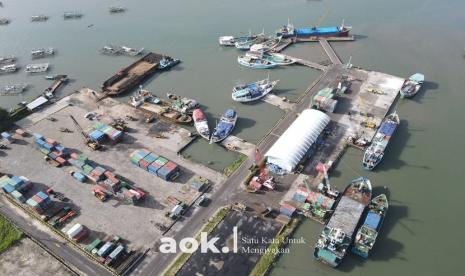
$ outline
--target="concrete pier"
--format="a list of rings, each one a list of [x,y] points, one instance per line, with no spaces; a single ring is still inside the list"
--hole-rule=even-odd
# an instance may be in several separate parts
[[[283,98],[273,94],[269,94],[262,98],[263,100],[264,101],[277,107],[284,110],[290,110],[293,106],[293,104],[288,102]]]
[[[255,151],[256,147],[257,146],[244,140],[238,137],[230,135],[226,139],[221,142],[221,145],[225,147],[229,150],[235,151],[243,154],[247,156],[252,156]]]
[[[319,41],[324,50],[330,59],[332,63],[338,65],[342,64],[341,60],[340,59],[335,52],[329,43],[326,39],[320,39]]]

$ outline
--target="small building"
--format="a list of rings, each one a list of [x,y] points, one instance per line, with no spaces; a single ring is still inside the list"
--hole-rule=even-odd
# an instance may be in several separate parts
[[[299,116],[280,137],[265,155],[269,168],[273,171],[279,173],[288,173],[292,172],[316,141],[330,121],[330,117],[321,111],[310,109],[305,109]]]

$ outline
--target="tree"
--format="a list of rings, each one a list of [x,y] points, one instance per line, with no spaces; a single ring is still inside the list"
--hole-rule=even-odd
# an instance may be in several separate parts
[[[11,126],[11,119],[10,115],[8,111],[0,107],[0,130],[2,130],[2,131]]]

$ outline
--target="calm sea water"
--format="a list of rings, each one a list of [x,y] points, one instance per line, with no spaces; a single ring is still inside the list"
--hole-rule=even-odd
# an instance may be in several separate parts
[[[170,91],[200,100],[212,126],[226,108],[235,107],[240,117],[234,135],[256,143],[282,115],[282,111],[265,103],[240,105],[229,99],[232,85],[269,76],[280,79],[278,94],[293,99],[297,98],[320,73],[311,69],[296,67],[266,71],[255,71],[238,67],[236,60],[239,51],[218,47],[217,36],[252,31],[271,32],[289,19],[298,27],[312,24],[331,25],[339,24],[343,18],[353,27],[358,41],[334,44],[336,51],[346,61],[351,55],[353,64],[366,68],[406,77],[418,71],[423,72],[428,80],[424,88],[414,99],[401,101],[397,107],[402,123],[381,166],[373,174],[360,170],[361,151],[349,150],[331,178],[333,183],[342,189],[349,180],[359,175],[366,175],[373,181],[376,193],[383,192],[383,186],[388,186],[391,205],[385,226],[371,258],[365,262],[350,256],[337,271],[314,261],[312,257],[313,245],[322,226],[310,221],[305,221],[295,234],[306,238],[308,244],[289,247],[291,252],[280,259],[272,273],[276,275],[306,275],[313,273],[328,275],[400,275],[409,274],[436,275],[440,273],[459,274],[464,267],[464,205],[461,198],[465,192],[463,163],[465,130],[463,119],[465,96],[465,62],[464,58],[465,1],[402,0],[303,1],[253,0],[247,1],[205,0],[201,2],[182,0],[163,1],[157,0],[115,1],[3,0],[4,7],[0,9],[0,16],[12,19],[10,26],[0,26],[0,55],[14,54],[19,57],[19,66],[30,64],[29,50],[38,47],[55,47],[59,51],[55,57],[42,60],[52,63],[52,74],[65,73],[75,80],[62,91],[68,93],[85,86],[97,89],[105,79],[135,59],[100,55],[98,51],[105,43],[140,47],[181,58],[183,63],[172,71],[156,75],[146,84],[146,88],[161,96]],[[184,153],[218,169],[222,168],[238,156],[199,140]],[[0,97],[0,106],[9,108],[20,101],[36,97],[49,83],[40,76],[28,76],[21,70],[17,74],[0,76],[0,85],[27,81],[33,87],[21,97]],[[289,48],[289,53],[318,61],[326,59],[317,45],[308,45]],[[85,14],[81,20],[62,20],[62,12],[78,10]],[[29,23],[29,16],[42,13],[52,16],[47,23]],[[110,15],[106,8],[111,5],[125,5],[129,10],[124,14]]]

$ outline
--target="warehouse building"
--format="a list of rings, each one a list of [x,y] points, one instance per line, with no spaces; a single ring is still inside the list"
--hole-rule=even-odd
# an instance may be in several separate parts
[[[272,171],[278,173],[288,173],[292,172],[302,159],[309,151],[330,121],[330,117],[324,113],[320,111],[312,109],[305,109],[281,136],[265,155],[267,159],[268,168]]]

